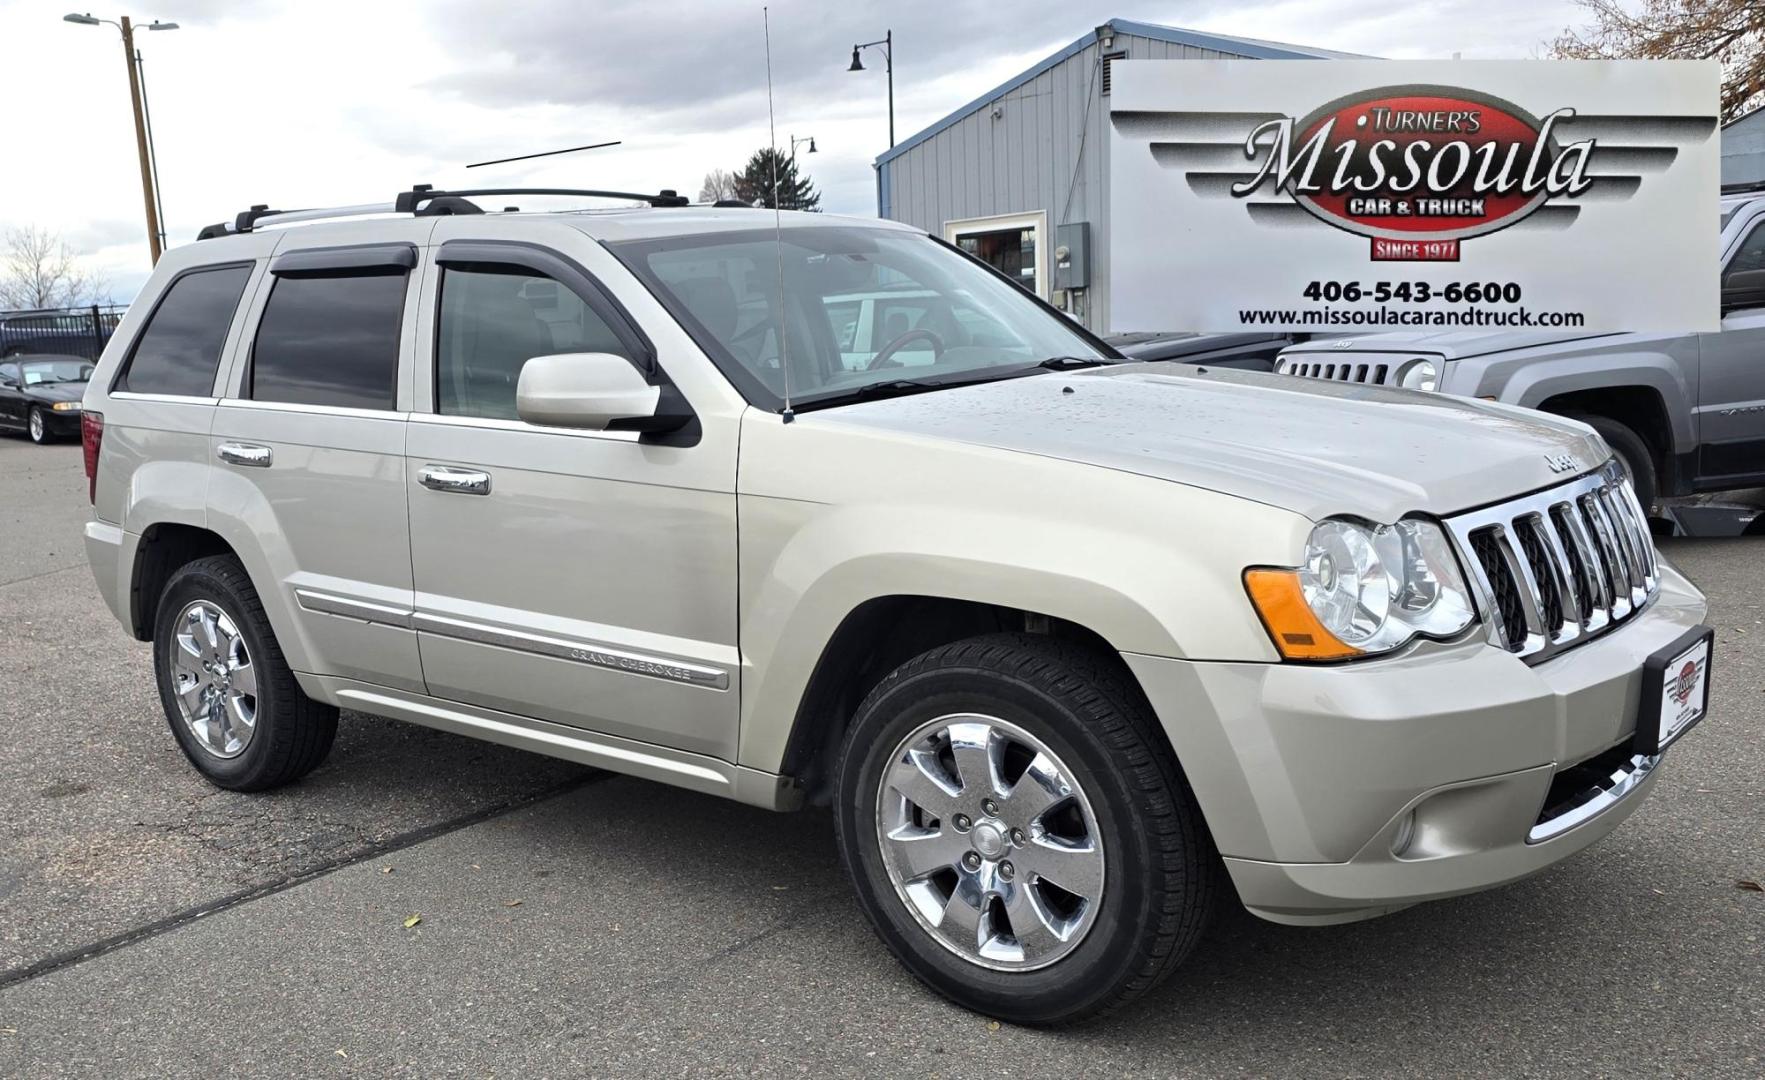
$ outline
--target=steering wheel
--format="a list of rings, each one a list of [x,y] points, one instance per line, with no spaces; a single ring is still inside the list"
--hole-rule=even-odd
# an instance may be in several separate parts
[[[876,353],[863,370],[872,371],[877,369],[890,359],[907,344],[917,339],[926,339],[931,343],[934,354],[934,363],[944,351],[945,345],[941,337],[933,331],[923,328],[916,328],[906,331],[887,343]]]

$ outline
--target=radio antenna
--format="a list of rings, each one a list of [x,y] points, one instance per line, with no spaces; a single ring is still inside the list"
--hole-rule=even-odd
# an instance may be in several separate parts
[[[775,249],[778,265],[778,323],[777,330],[783,386],[783,423],[788,424],[794,420],[791,397],[785,282],[782,241],[782,226],[778,180],[778,155],[776,147],[775,120],[770,55],[769,10],[767,6],[763,6],[769,123],[769,156],[771,160],[771,179],[772,199],[775,218]]]

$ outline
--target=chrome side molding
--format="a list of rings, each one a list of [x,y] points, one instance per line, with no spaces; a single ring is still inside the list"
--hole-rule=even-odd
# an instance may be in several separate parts
[[[413,627],[419,631],[476,643],[484,644],[722,691],[730,687],[730,675],[726,670],[665,657],[610,647],[600,643],[550,637],[417,611],[412,619]]]

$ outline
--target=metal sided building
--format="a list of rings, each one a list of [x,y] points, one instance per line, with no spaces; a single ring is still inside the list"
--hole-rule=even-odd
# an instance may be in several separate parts
[[[1109,160],[1108,107],[1112,62],[1123,59],[1310,59],[1347,57],[1351,54],[1113,19],[1032,67],[906,139],[876,159],[879,215],[928,230],[986,260],[1098,332],[1108,329]]]

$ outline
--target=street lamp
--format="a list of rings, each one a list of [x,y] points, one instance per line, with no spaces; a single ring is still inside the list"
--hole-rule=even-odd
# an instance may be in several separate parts
[[[798,145],[805,143],[809,144],[806,153],[812,154],[818,152],[814,141],[814,137],[800,137],[791,136],[791,156],[793,160],[796,157]]]
[[[151,258],[156,265],[162,251],[155,187],[144,118],[137,52],[134,46],[133,27],[130,17],[123,15],[119,21],[98,18],[88,14],[71,13],[64,16],[64,21],[78,25],[95,26],[105,22],[118,27],[121,33],[128,73],[140,171]],[[155,21],[145,28],[155,31],[178,29],[178,23]]]
[[[885,55],[885,63],[888,79],[889,136],[891,149],[895,144],[895,134],[892,71],[892,30],[885,31],[885,39],[853,45],[851,63],[847,71],[856,72],[865,70],[860,55],[862,49],[876,47],[880,47]]]

